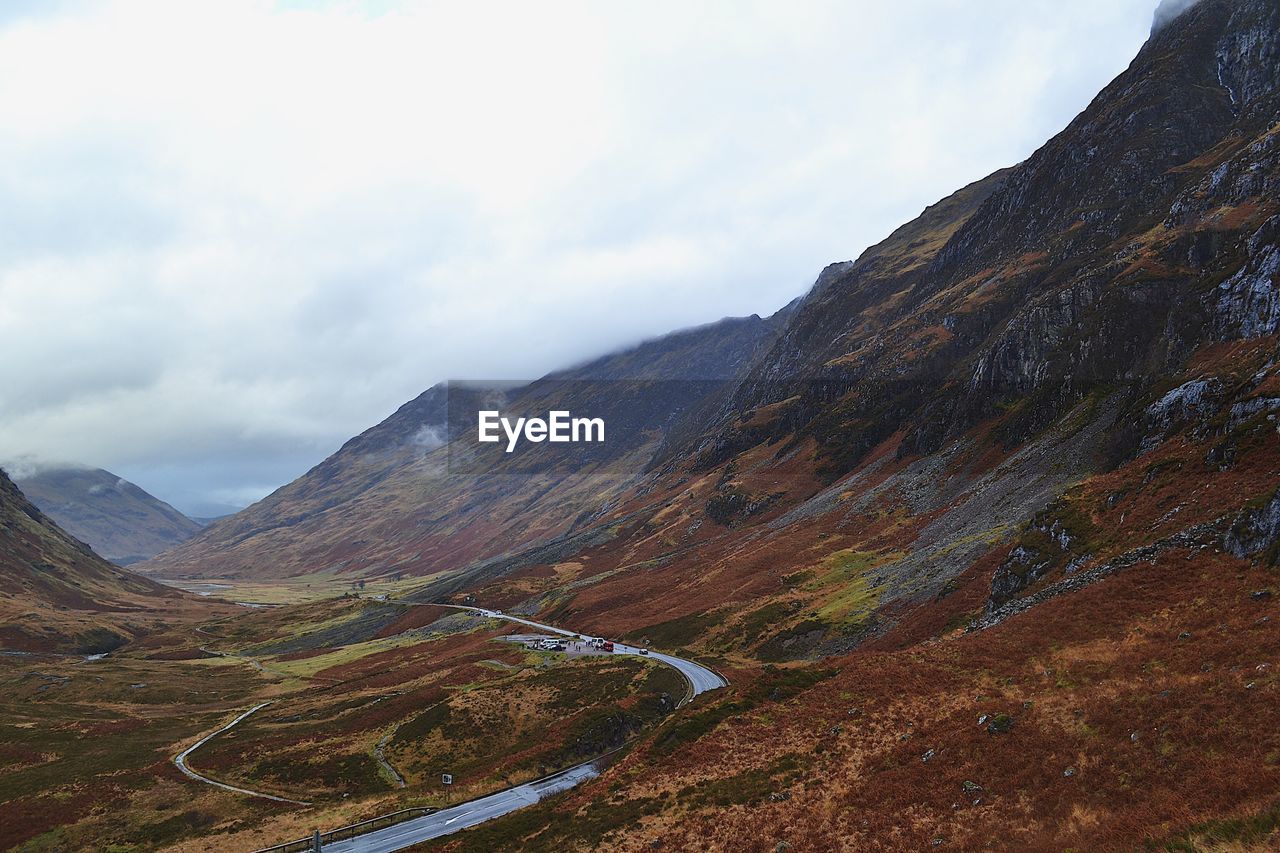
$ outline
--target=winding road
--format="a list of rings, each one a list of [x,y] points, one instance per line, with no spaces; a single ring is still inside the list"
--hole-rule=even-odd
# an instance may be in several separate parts
[[[515,787],[351,839],[322,845],[324,853],[392,853],[421,842],[453,833],[532,805],[549,796],[571,788],[600,774],[596,759],[539,780]],[[691,691],[685,702],[702,693],[727,686],[727,681],[712,670],[682,658],[650,651],[644,657],[659,661],[678,670],[689,682]],[[586,635],[487,609],[454,605],[434,605],[470,611],[489,618],[506,620],[562,636],[571,637]],[[641,648],[615,642],[614,654],[640,655]]]
[[[700,694],[727,686],[727,680],[708,668],[688,660],[656,652],[650,651],[643,656],[661,662],[675,669],[685,677],[692,689],[687,701]],[[591,636],[580,632],[575,632],[529,620],[497,611],[481,608],[456,605],[433,605],[474,612],[486,617],[505,620],[536,628],[542,631],[568,637]],[[625,644],[615,641],[614,654],[641,655],[641,648]]]
[[[230,785],[199,774],[188,766],[187,760],[191,753],[218,735],[226,732],[271,702],[267,701],[259,704],[242,713],[225,726],[201,738],[194,744],[175,756],[173,763],[185,775],[194,780],[220,788],[227,791],[289,804],[309,806],[309,802],[294,800]]]
[[[330,853],[391,853],[424,841],[453,833],[518,810],[598,776],[600,771],[597,758],[541,779],[511,788],[347,840],[324,844],[322,849]],[[690,691],[680,705],[703,693],[727,686],[727,680],[708,668],[678,657],[650,651],[615,641],[613,654],[642,656],[670,666],[682,674],[690,685]],[[234,793],[302,806],[312,804],[234,786],[204,776],[191,769],[187,762],[192,753],[213,738],[231,729],[271,702],[259,704],[240,714],[226,725],[203,737],[172,759],[178,769],[191,779]],[[454,605],[419,605],[445,607],[472,612],[486,618],[510,621],[549,633],[572,638],[583,634],[483,608]]]

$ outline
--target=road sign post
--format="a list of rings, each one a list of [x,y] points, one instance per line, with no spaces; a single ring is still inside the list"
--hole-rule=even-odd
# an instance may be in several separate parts
[[[442,784],[445,790],[445,802],[448,804],[450,788],[453,783],[453,775],[449,773],[442,773]]]

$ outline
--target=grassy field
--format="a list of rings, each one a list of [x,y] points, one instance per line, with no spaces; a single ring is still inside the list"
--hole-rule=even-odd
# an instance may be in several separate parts
[[[262,581],[248,581],[237,579],[203,579],[199,580],[157,579],[162,583],[212,598],[238,603],[272,605],[310,603],[350,593],[358,593],[367,597],[385,596],[392,597],[403,595],[426,585],[432,577],[394,578],[373,578],[362,583],[328,573],[319,573],[278,580]]]
[[[220,723],[227,709],[246,705],[268,688],[250,668],[227,663],[156,661],[134,656],[114,656],[94,661],[69,658],[26,659],[2,670],[0,685],[0,849],[42,850],[91,849],[148,850],[201,829],[257,819],[265,812],[261,801],[227,800],[181,780],[169,761],[179,746]]]

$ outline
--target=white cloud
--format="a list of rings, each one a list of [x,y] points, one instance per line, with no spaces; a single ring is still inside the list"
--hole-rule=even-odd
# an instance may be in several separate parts
[[[948,191],[1029,154],[1127,63],[1148,31],[1152,0],[847,3],[386,3],[370,14],[359,4],[153,1],[57,4],[0,20],[0,445],[10,453],[79,460],[109,468],[183,505],[215,496],[253,497],[290,478],[430,384],[449,377],[530,377],[627,341],[730,314],[769,313],[799,293],[826,262],[851,257]]]

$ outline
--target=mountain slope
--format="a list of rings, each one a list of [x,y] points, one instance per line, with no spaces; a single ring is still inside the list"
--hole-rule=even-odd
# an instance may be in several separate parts
[[[15,479],[25,495],[64,530],[89,545],[98,553],[119,565],[129,565],[146,559],[189,539],[201,529],[201,525],[135,485],[103,469],[68,467],[40,469]]]
[[[109,563],[62,530],[28,500],[4,472],[0,471],[0,649],[24,651],[72,651],[84,653],[108,651],[144,631],[167,611],[177,611],[189,600],[185,595]]]
[[[734,413],[796,397],[778,431],[809,423],[839,472],[900,425],[907,428],[906,450],[926,453],[1017,400],[1025,407],[1008,426],[1010,440],[1024,439],[1103,383],[1125,381],[1135,363],[1149,378],[1186,359],[1190,347],[1212,336],[1201,307],[1212,266],[1239,266],[1245,237],[1264,223],[1274,203],[1272,176],[1277,67],[1273,3],[1202,2],[1154,36],[1131,65],[1070,125],[990,190],[975,213],[947,235],[944,247],[913,265],[885,271],[874,249],[854,266],[831,271],[798,308],[793,321],[729,407]],[[833,414],[825,403],[834,396],[846,396],[844,411]]]
[[[1132,64],[1076,120],[1026,162],[959,192],[852,263],[827,268],[768,349],[743,370],[701,436],[691,438],[599,521],[616,532],[605,542],[581,532],[574,542],[470,569],[464,587],[441,581],[423,596],[466,590],[500,606],[545,610],[596,632],[698,639],[708,650],[741,651],[768,659],[833,654],[867,642],[904,642],[963,623],[1063,577],[1092,570],[1195,525],[1215,523],[1217,548],[1227,547],[1222,530],[1244,524],[1263,545],[1243,553],[1265,556],[1276,534],[1266,515],[1280,478],[1275,426],[1280,218],[1280,9],[1265,0],[1204,0],[1155,33]]]
[[[1274,418],[1280,173],[1280,9],[1266,0],[1203,0],[1154,33],[1132,64],[1067,127],[1025,162],[963,189],[851,262],[826,268],[809,294],[768,323],[721,329],[743,339],[717,385],[686,404],[647,408],[685,413],[625,457],[533,472],[506,460],[476,476],[454,476],[448,448],[417,455],[404,448],[425,419],[387,429],[399,446],[371,431],[311,474],[149,567],[211,573],[339,569],[436,575],[421,597],[471,593],[498,605],[547,614],[595,631],[700,643],[710,650],[775,660],[838,653],[865,643],[906,642],[962,624],[1067,575],[1084,574],[1197,523],[1245,524],[1267,543],[1269,524],[1241,515],[1271,502],[1277,476]],[[593,399],[599,384],[581,390],[531,385],[525,401]],[[628,357],[639,366],[682,363],[643,346]],[[449,419],[442,391],[416,402]],[[1167,456],[1163,479],[1147,469]]]
[[[1173,19],[1163,13],[1141,55],[1067,130],[990,186],[977,210],[950,224],[939,248],[922,243],[921,271],[878,271],[874,254],[827,271],[768,353],[750,367],[706,430],[606,518],[623,527],[612,540],[558,552],[548,547],[469,576],[464,590],[486,605],[540,611],[580,631],[693,649],[731,676],[732,688],[691,711],[593,783],[442,849],[740,849],[1275,850],[1280,841],[1277,565],[1280,548],[1280,7],[1272,0],[1201,0]],[[821,657],[812,666],[761,667],[762,661]]]
[[[559,407],[607,420],[610,439],[602,450],[572,448],[548,465],[532,464],[527,456],[499,452],[482,465],[455,455],[459,443],[450,439],[475,435],[475,410],[496,391],[459,385],[433,387],[383,421],[350,441],[304,476],[236,515],[213,523],[190,542],[140,566],[140,571],[163,576],[250,577],[295,575],[313,571],[341,571],[359,574],[426,574],[446,570],[565,534],[585,514],[595,513],[643,471],[667,435],[715,400],[727,381],[766,344],[787,315],[786,309],[771,318],[735,318],[672,334],[500,393],[503,412],[542,413]]]
[[[371,464],[362,494],[324,482],[350,537],[350,565],[367,571],[395,528],[370,523],[397,481],[421,544],[439,537],[419,602],[456,595],[581,631],[689,653],[725,673],[731,687],[700,698],[626,752],[598,781],[437,845],[448,850],[845,849],[1273,849],[1280,840],[1280,682],[1276,676],[1280,523],[1280,7],[1272,0],[1203,0],[1157,29],[1132,66],[1036,155],[945,200],[852,263],[832,265],[719,386],[703,395],[626,467],[595,469],[604,492],[578,491],[566,470],[525,468],[517,461],[410,500],[412,477]],[[308,545],[277,518],[245,540],[280,544],[284,561]],[[437,401],[435,427],[451,420],[449,401]],[[539,406],[566,388],[552,384],[533,397]],[[417,416],[388,433],[401,443]],[[518,473],[516,488],[501,490],[495,481]],[[482,548],[471,537],[496,519]],[[319,537],[342,522],[320,516]],[[375,435],[371,459],[389,446]]]

